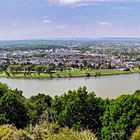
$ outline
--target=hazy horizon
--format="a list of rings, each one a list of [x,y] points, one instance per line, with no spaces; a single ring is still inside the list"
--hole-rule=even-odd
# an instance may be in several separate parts
[[[140,37],[99,37],[95,38],[89,37],[59,37],[61,38],[58,37],[54,38],[56,37],[52,38],[33,38],[21,39],[23,38],[19,39],[0,39],[1,43],[3,41],[25,41],[36,40],[34,41],[47,40],[45,41],[50,40],[54,41],[52,40],[56,41],[54,40],[61,40],[59,41],[64,40],[94,40],[92,41],[96,40],[94,41],[99,40],[140,40]]]

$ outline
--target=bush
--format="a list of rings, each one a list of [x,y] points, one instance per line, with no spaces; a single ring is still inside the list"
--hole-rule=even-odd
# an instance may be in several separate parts
[[[81,131],[75,131],[71,129],[65,128],[63,129],[59,132],[59,133],[51,135],[48,139],[49,140],[97,140],[97,139],[93,133],[87,130]]]
[[[140,140],[140,125],[133,133],[130,140]]]
[[[97,140],[97,139],[93,133],[88,130],[80,131],[75,131],[71,129],[67,128],[60,128],[57,124],[47,123],[49,122],[45,122],[40,125],[36,125],[35,127],[31,126],[25,131],[27,131],[31,134],[33,134],[34,140]]]
[[[11,125],[4,125],[0,126],[0,139],[3,140],[34,140],[31,138],[33,138],[30,134],[22,130],[18,130],[18,129]]]

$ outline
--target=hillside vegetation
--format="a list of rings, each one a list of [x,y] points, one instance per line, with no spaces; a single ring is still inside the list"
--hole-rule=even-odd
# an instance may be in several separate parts
[[[96,139],[107,140],[122,140],[135,139],[135,138],[139,132],[137,128],[140,124],[140,92],[138,89],[133,95],[122,95],[115,99],[103,99],[96,96],[94,92],[87,93],[86,87],[80,88],[78,90],[70,91],[60,96],[56,96],[53,98],[48,95],[44,94],[40,94],[31,97],[27,99],[22,95],[22,91],[10,89],[7,85],[0,83],[0,139],[5,140],[25,140],[59,140],[63,139],[70,140],[92,140]],[[134,133],[135,129],[137,131]]]
[[[87,130],[78,132],[71,129],[65,128],[61,129],[55,126],[56,125],[49,124],[45,124],[45,126],[40,125],[40,126],[38,125],[34,127],[31,127],[25,130],[19,130],[15,127],[11,125],[4,125],[0,126],[0,139],[3,140],[63,140],[61,139],[66,140],[97,140],[97,139],[93,133]]]

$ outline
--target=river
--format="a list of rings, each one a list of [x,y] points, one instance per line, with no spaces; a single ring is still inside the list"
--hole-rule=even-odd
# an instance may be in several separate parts
[[[29,97],[33,95],[37,95],[39,93],[43,93],[48,94],[53,97],[53,96],[57,95],[61,95],[69,90],[73,90],[76,89],[81,86],[86,86],[88,90],[89,91],[93,91],[95,92],[97,96],[104,98],[115,98],[121,94],[134,93],[136,89],[137,90],[140,89],[140,74],[135,74],[137,73],[133,74],[118,75],[108,76],[94,77],[86,78],[88,77],[74,78],[64,78],[56,79],[58,78],[52,79],[14,79],[3,77],[0,78],[0,82],[5,83],[11,88],[13,88],[13,89],[17,88],[23,91],[23,94],[25,97]]]

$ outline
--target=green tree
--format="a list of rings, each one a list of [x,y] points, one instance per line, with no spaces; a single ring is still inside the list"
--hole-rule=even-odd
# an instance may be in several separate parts
[[[11,65],[10,64],[9,69],[11,73],[14,73],[17,72],[15,73],[23,71],[24,69],[22,65]]]
[[[4,93],[8,92],[9,88],[6,84],[0,83],[0,99],[4,94]]]
[[[40,117],[46,109],[51,107],[52,98],[48,95],[42,94],[38,94],[38,95],[30,97],[30,99],[28,101],[28,105],[30,109],[31,113],[34,113],[35,113],[32,119],[34,122],[35,124],[39,119]],[[34,114],[32,114],[30,114],[32,115]]]
[[[45,70],[45,66],[43,65],[36,65],[34,68],[37,73],[39,74],[44,72]]]
[[[59,96],[61,97],[56,96],[52,103],[52,108],[53,112],[55,112],[56,121],[58,121],[61,126],[68,126],[69,128],[80,129],[87,129],[91,130],[96,133],[100,131],[102,125],[101,118],[102,114],[103,116],[104,108],[104,103],[102,99],[96,97],[94,93],[89,93],[87,92],[85,87],[81,88],[80,88],[76,91],[69,91],[68,94],[64,94],[63,96]]]
[[[115,140],[113,139],[127,140],[131,134],[134,129],[139,125],[140,125],[140,101],[132,95],[122,95],[115,100],[110,102],[110,105],[106,107],[106,110],[103,117],[103,122],[102,135],[102,139],[107,140]]]
[[[0,100],[0,114],[4,114],[6,119],[7,119],[9,120],[9,124],[16,124],[14,125],[18,128],[22,128],[26,126],[28,124],[29,120],[28,110],[24,103],[24,98],[20,96],[12,91],[9,91],[3,95]]]
[[[112,69],[112,67],[111,63],[112,62],[108,63],[107,67],[108,69]]]
[[[0,114],[0,125],[7,124],[8,124],[9,120],[7,119],[6,118],[5,114]]]
[[[33,67],[35,66],[32,65],[25,65],[24,68],[24,73],[25,75],[29,75],[31,72],[32,70],[33,72]]]

